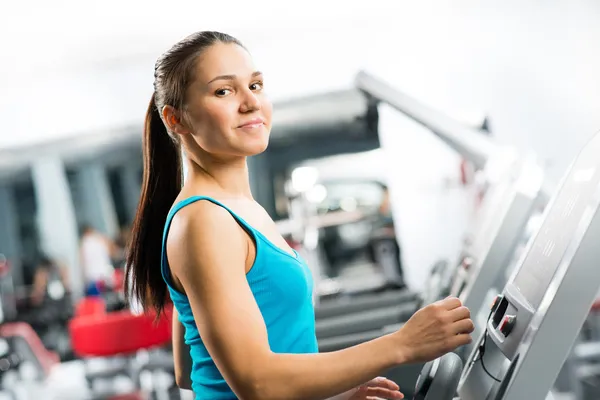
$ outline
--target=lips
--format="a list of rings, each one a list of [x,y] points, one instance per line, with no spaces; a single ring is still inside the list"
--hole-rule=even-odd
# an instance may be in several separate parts
[[[253,128],[258,127],[264,125],[264,121],[262,119],[258,118],[245,122],[237,128]]]

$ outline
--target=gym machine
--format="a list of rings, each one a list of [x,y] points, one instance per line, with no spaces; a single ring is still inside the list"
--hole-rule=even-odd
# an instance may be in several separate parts
[[[357,77],[357,86],[369,95],[387,103],[425,125],[483,171],[487,186],[482,206],[477,219],[478,223],[471,232],[472,240],[468,241],[456,264],[440,263],[433,269],[429,284],[419,300],[400,304],[378,303],[374,298],[372,304],[382,304],[379,309],[363,309],[353,314],[317,321],[317,334],[321,351],[331,351],[354,345],[380,336],[388,331],[398,329],[398,324],[406,320],[421,306],[432,302],[449,294],[460,296],[467,306],[473,307],[482,303],[490,287],[502,287],[505,281],[504,270],[522,237],[522,233],[531,216],[547,197],[542,189],[544,176],[542,169],[531,159],[521,159],[513,152],[495,145],[481,134],[437,113],[362,71]],[[390,302],[394,297],[390,295],[385,299]]]
[[[454,268],[448,267],[437,274],[449,275],[446,282],[440,277],[428,287],[424,296],[428,304],[449,294],[458,297],[471,310],[473,315],[481,314],[480,307],[492,295],[505,285],[507,277],[506,269],[519,245],[524,239],[525,227],[540,203],[543,172],[535,163],[526,160],[516,162],[507,170],[502,178],[490,186],[480,210],[478,229],[472,231],[474,239],[462,252]],[[319,341],[320,351],[334,351],[374,339],[388,332],[397,330],[402,325],[397,323],[383,326],[374,330],[348,334],[327,338]],[[444,292],[448,281],[450,286],[448,293]]]
[[[463,124],[421,103],[417,100],[395,89],[387,83],[364,71],[360,71],[355,78],[355,86],[369,97],[377,101],[383,102],[427,128],[474,165],[478,169],[483,168],[492,155],[499,152],[501,147],[493,142],[486,134]]]
[[[459,297],[471,309],[474,316],[487,314],[480,307],[505,284],[509,276],[508,270],[514,263],[515,255],[527,240],[527,226],[548,202],[548,184],[545,180],[543,171],[532,157],[518,157],[514,151],[494,145],[484,145],[480,152],[477,147],[481,140],[468,141],[475,136],[467,134],[465,142],[457,131],[451,129],[452,125],[439,123],[436,127],[438,136],[443,136],[446,128],[450,131],[444,140],[483,170],[484,179],[484,196],[473,226],[469,230],[463,250],[455,263],[440,262],[434,267],[426,288],[413,310],[451,294]],[[319,347],[322,352],[333,351],[352,346],[400,329],[402,321],[396,316],[395,322],[391,315],[386,324],[376,330],[349,333],[334,337],[319,338]],[[370,92],[377,95],[380,100],[393,104],[399,110],[410,109],[413,100],[361,72],[357,85],[364,89],[368,87],[379,88]],[[415,365],[395,368],[385,374],[405,388],[413,387],[422,366]],[[428,121],[429,116],[436,112],[422,107],[415,119]],[[463,359],[468,355],[469,346],[465,346],[459,353]],[[476,135],[484,137],[479,133],[470,131]]]
[[[377,308],[393,306],[404,302],[416,300],[417,294],[409,290],[396,290],[377,294],[372,294],[325,301],[315,308],[315,315],[317,320],[343,315],[355,312],[369,311]]]
[[[569,169],[547,207],[539,230],[530,241],[524,254],[501,294],[496,298],[489,313],[484,332],[475,338],[475,346],[465,363],[455,354],[450,353],[425,365],[417,382],[415,399],[424,400],[460,399],[465,400],[499,400],[552,399],[551,389],[580,332],[600,289],[600,275],[597,270],[597,261],[600,257],[598,242],[600,235],[600,158],[600,134],[597,134],[584,148]]]
[[[364,72],[360,72],[356,78],[356,87],[373,102],[383,101],[393,105],[396,109],[428,127],[439,137],[473,163],[477,168],[483,168],[490,156],[497,148],[481,133],[450,119],[441,120],[439,112],[421,105],[415,100],[395,90],[385,83],[378,80]],[[347,319],[347,314],[358,312],[357,318],[361,316],[361,321],[365,321],[365,327],[382,326],[380,321],[392,323],[402,321],[409,317],[422,304],[428,302],[429,298],[420,296],[408,289],[384,296],[378,294],[366,295],[356,298],[338,300],[325,302],[316,308],[317,328],[317,336],[321,338],[327,338],[341,331],[348,334],[363,330],[360,324],[355,324],[355,318]],[[438,279],[448,272],[447,262],[439,262],[433,270],[431,281],[448,283],[451,279]],[[370,316],[370,312],[378,308],[386,308],[391,319],[384,319],[386,313],[381,310],[377,315]],[[345,321],[352,326],[344,332]],[[400,310],[398,305],[404,303]],[[328,319],[331,317],[338,317],[338,319]]]
[[[46,349],[40,339],[30,326],[24,323],[19,322],[0,325],[0,398],[14,400],[25,400],[41,396],[51,398],[45,390],[43,381],[48,377],[51,369],[59,362],[58,355]]]
[[[483,168],[492,154],[498,152],[498,146],[494,145],[485,135],[450,118],[443,116],[438,112],[421,104],[408,96],[392,88],[387,84],[362,71],[355,78],[355,86],[373,103],[383,101],[426,127],[461,154],[477,168]],[[366,312],[381,307],[387,307],[390,312],[396,311],[393,307],[403,302],[413,302],[413,310],[427,300],[419,299],[417,294],[408,290],[402,290],[395,294],[384,297],[376,294],[362,296],[357,298],[343,299],[324,302],[316,308],[316,314],[317,320],[337,316],[341,316],[355,312]],[[434,277],[446,271],[445,262],[440,262],[435,270],[431,280],[439,280]],[[328,329],[317,327],[318,336],[328,337]],[[332,326],[343,325],[342,321],[330,322]],[[448,278],[440,281],[449,282]],[[406,311],[410,316],[413,312]]]

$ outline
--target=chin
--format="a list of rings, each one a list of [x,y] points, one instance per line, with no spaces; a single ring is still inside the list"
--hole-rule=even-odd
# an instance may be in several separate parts
[[[251,156],[263,153],[268,147],[270,135],[270,130],[264,128],[258,129],[254,129],[247,131],[240,130],[236,132],[236,135],[231,138],[230,144],[232,151],[240,155],[247,156]]]
[[[251,137],[247,137],[242,140],[240,144],[240,149],[246,156],[250,156],[255,155],[262,153],[267,149],[269,142],[269,137],[268,133],[263,135],[258,135]]]
[[[258,141],[254,141],[253,143],[247,143],[244,147],[245,152],[247,156],[251,156],[260,154],[264,152],[267,148],[268,146],[268,139],[265,140]]]

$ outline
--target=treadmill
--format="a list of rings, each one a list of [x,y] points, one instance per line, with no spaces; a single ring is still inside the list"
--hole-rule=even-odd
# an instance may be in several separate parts
[[[390,104],[399,111],[406,114],[413,119],[421,123],[479,168],[483,168],[489,160],[490,155],[502,151],[480,132],[464,126],[458,122],[440,115],[437,111],[420,104],[415,100],[403,94],[364,72],[360,72],[356,78],[356,87],[368,97],[377,101],[383,101]],[[399,304],[409,302],[413,303],[411,307],[407,306],[400,311],[407,310],[403,315],[411,315],[421,305],[428,301],[420,295],[406,289],[383,294],[377,293],[359,296],[328,300],[316,307],[315,314],[317,321],[356,312],[366,312],[379,308],[386,308],[391,311]],[[439,262],[432,271],[432,278],[446,272],[447,262]],[[449,278],[440,280],[448,282]],[[321,335],[328,336],[327,332]],[[495,160],[501,160],[498,156]],[[325,328],[321,331],[326,332]]]
[[[425,365],[417,382],[415,400],[489,400],[553,399],[552,389],[555,381],[576,340],[592,305],[597,297],[600,286],[600,276],[597,263],[600,258],[600,157],[600,134],[597,134],[584,148],[570,167],[544,213],[543,221],[537,233],[528,244],[527,249],[500,295],[497,296],[488,314],[484,332],[474,339],[476,344],[465,363],[455,354],[450,353]]]
[[[378,293],[374,293],[351,296],[346,296],[321,302],[315,309],[315,316],[317,321],[329,318],[348,314],[358,312],[368,311],[383,307],[388,307],[407,302],[416,301],[418,294],[408,289],[402,289]]]
[[[483,133],[468,127],[420,103],[416,100],[390,87],[390,86],[365,72],[361,71],[357,76],[355,82],[356,87],[368,97],[376,101],[383,101],[426,127],[478,168],[483,168],[492,154],[502,151]],[[378,293],[338,298],[324,301],[315,308],[315,314],[317,321],[356,312],[365,312],[383,307],[393,311],[393,306],[406,302],[413,302],[413,311],[426,301],[417,293],[405,289],[383,294]],[[447,262],[439,262],[432,272],[436,276],[446,271]],[[449,282],[449,278],[441,281]]]
[[[433,270],[428,286],[422,295],[411,302],[393,304],[393,296],[388,296],[385,303],[378,303],[375,298],[372,304],[381,304],[379,309],[362,309],[352,314],[317,320],[316,329],[320,352],[334,351],[373,339],[398,328],[398,324],[405,321],[424,304],[428,304],[450,293],[458,295],[466,288],[466,293],[476,292],[471,296],[465,294],[463,300],[472,298],[472,304],[480,304],[482,290],[488,290],[497,275],[497,268],[507,266],[507,256],[512,255],[526,224],[538,203],[543,202],[542,190],[543,172],[532,159],[519,159],[513,151],[494,145],[482,134],[444,117],[362,71],[357,77],[357,86],[368,94],[388,103],[429,127],[440,137],[484,171],[488,186],[478,218],[479,222],[473,232],[474,241],[463,252],[455,264],[441,264]],[[489,264],[496,265],[490,273],[491,279],[485,273],[480,278],[470,279],[471,275],[480,277],[481,266]],[[481,278],[484,287],[472,284]],[[457,288],[451,288],[452,282],[456,282]]]
[[[505,270],[522,240],[525,227],[539,205],[543,176],[542,169],[536,164],[528,160],[516,161],[500,180],[490,187],[481,209],[479,229],[474,235],[475,239],[472,244],[464,249],[460,256],[455,268],[449,268],[441,273],[448,275],[448,271],[452,272],[450,282],[450,294],[458,297],[476,316],[481,305],[489,295],[490,289],[497,288],[495,292],[505,284],[506,280]],[[399,329],[404,321],[398,317],[397,321],[380,326],[368,331],[346,333],[333,337],[319,339],[319,351],[325,352],[338,350],[371,340]],[[444,298],[444,285],[434,284],[428,287],[428,303]],[[366,317],[371,319],[384,318],[380,314],[387,313],[387,308],[370,312]],[[346,319],[357,318],[358,314],[353,314],[343,317]],[[387,323],[393,318],[389,317]]]

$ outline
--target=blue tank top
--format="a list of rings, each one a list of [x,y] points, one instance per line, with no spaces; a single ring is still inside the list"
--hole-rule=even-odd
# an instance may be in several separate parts
[[[206,200],[224,208],[254,240],[256,248],[256,254],[254,263],[246,276],[249,285],[266,325],[270,350],[276,353],[288,353],[301,354],[318,352],[315,328],[315,318],[312,300],[313,282],[311,271],[296,251],[292,255],[278,247],[229,208],[216,200],[203,196],[194,196],[177,203],[172,209],[167,217],[163,236],[161,270],[180,320],[185,329],[185,342],[190,348],[192,363],[191,381],[196,400],[235,400],[236,396],[225,381],[208,352],[197,329],[187,296],[176,289],[173,284],[166,254],[167,237],[172,219],[179,210],[195,201]]]

